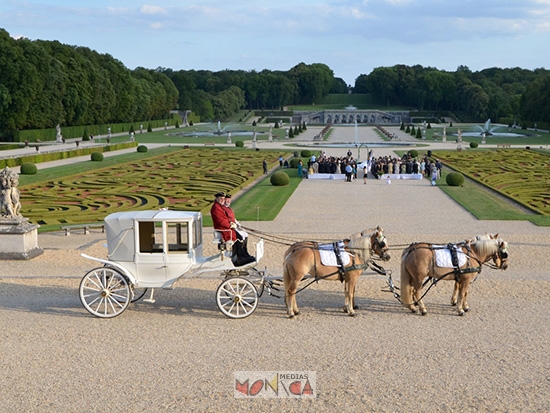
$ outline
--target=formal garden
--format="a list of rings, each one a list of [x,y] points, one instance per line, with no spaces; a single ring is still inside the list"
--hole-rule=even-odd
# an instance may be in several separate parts
[[[233,204],[241,220],[273,220],[300,182],[295,169],[284,170],[291,177],[289,186],[275,187],[263,177],[262,162],[265,157],[271,169],[277,165],[279,156],[292,157],[295,147],[289,146],[287,151],[270,150],[266,141],[268,129],[262,126],[245,128],[247,132],[256,130],[261,149],[256,151],[236,146],[229,147],[209,146],[210,142],[221,143],[226,141],[226,136],[183,136],[179,133],[204,132],[211,130],[215,125],[171,129],[168,135],[165,130],[136,135],[142,146],[157,143],[166,145],[143,153],[138,152],[105,158],[99,162],[88,161],[39,171],[36,175],[21,175],[20,184],[22,195],[22,215],[41,225],[41,231],[55,230],[65,225],[102,221],[107,214],[119,210],[168,208],[202,211],[205,216],[205,225],[209,223],[208,211],[212,200],[212,194],[220,190],[234,194],[247,187],[247,192]],[[545,148],[549,134],[506,139],[507,143],[532,145],[534,149],[507,149],[469,148],[468,141],[475,142],[477,138],[465,140],[462,151],[434,151],[433,155],[445,163],[444,177],[450,171],[458,171],[468,178],[461,187],[451,187],[441,180],[437,185],[478,219],[529,220],[538,225],[550,225],[549,178],[550,156]],[[25,160],[39,164],[55,156],[63,158],[90,154],[94,151],[81,147],[69,153],[31,153]],[[121,148],[129,138],[120,135],[103,147],[112,150]],[[272,129],[273,137],[282,139],[285,131]],[[186,143],[199,143],[204,146],[180,146]],[[10,160],[10,166],[18,164],[22,160]],[[250,140],[253,136],[244,136],[238,140]],[[454,129],[448,128],[449,137]],[[422,154],[422,141],[418,150]]]
[[[21,175],[21,189],[22,215],[30,220],[43,226],[42,230],[55,229],[68,224],[101,221],[109,213],[125,210],[166,208],[207,212],[213,199],[213,194],[221,190],[230,193],[235,193],[263,177],[262,160],[267,157],[270,167],[276,166],[279,154],[290,155],[279,150],[275,152],[230,149],[202,148],[164,147],[148,152],[117,156],[98,162],[92,161],[44,170],[35,175]]]

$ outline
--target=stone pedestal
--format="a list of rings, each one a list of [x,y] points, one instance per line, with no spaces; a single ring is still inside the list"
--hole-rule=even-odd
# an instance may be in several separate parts
[[[39,226],[28,222],[27,218],[0,218],[0,260],[28,260],[37,257],[43,253],[43,249],[38,246],[37,239],[37,230]]]

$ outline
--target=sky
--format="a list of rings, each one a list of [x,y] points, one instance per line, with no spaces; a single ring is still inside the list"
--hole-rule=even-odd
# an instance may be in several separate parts
[[[375,68],[403,64],[408,66],[419,65],[452,72],[462,65],[475,72],[490,67],[509,68],[518,67],[531,70],[538,68],[550,69],[548,48],[550,44],[550,0],[257,0],[0,0],[0,26],[14,38],[25,37],[32,40],[56,40],[64,44],[87,47],[102,54],[109,54],[131,69],[138,67],[153,69],[160,67],[176,70],[243,70],[247,71],[278,70],[286,71],[302,62],[306,64],[323,63],[332,69],[335,75],[353,86],[358,75],[369,74]]]

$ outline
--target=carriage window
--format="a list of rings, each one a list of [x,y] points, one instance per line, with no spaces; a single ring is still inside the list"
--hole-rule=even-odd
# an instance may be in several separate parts
[[[188,229],[188,222],[179,223],[181,222],[175,223],[166,222],[167,233],[168,251],[173,252],[187,253],[189,248]]]
[[[139,252],[162,252],[162,232],[158,235],[158,228],[156,228],[154,222],[138,222],[139,238]]]

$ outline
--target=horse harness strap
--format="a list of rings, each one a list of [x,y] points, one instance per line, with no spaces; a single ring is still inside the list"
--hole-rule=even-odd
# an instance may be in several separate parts
[[[345,277],[345,272],[343,263],[341,255],[338,241],[334,241],[333,243],[333,247],[336,258],[339,277],[340,281],[343,282]]]

